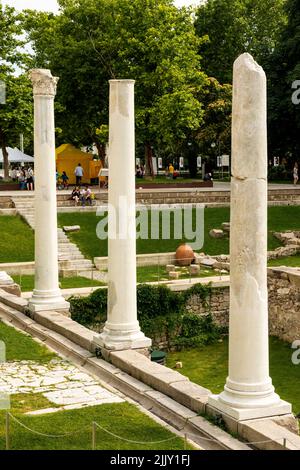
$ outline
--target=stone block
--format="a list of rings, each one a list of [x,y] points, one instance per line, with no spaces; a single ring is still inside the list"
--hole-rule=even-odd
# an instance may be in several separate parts
[[[192,264],[191,266],[190,264],[189,271],[191,275],[198,275],[200,272],[200,266],[197,264]]]
[[[81,227],[78,225],[74,225],[76,226],[64,226],[63,228],[64,232],[68,233],[72,232],[76,232],[80,231]]]
[[[180,273],[179,271],[170,271],[169,274],[169,278],[172,279],[179,279]]]
[[[19,285],[14,283],[10,285],[1,285],[1,281],[0,283],[0,289],[4,290],[4,291],[8,292],[8,293],[18,297],[21,297],[21,290]]]
[[[175,271],[175,265],[171,264],[166,266],[166,271],[169,273]]]
[[[218,261],[212,258],[207,257],[207,258],[202,259],[200,263],[202,266],[213,267],[216,265],[217,262]]]
[[[219,229],[212,229],[209,233],[209,235],[213,238],[223,238],[224,236],[225,235],[223,230]]]
[[[170,387],[168,395],[178,402],[195,412],[204,412],[208,397],[211,393],[209,390],[191,382],[183,381],[170,384]]]
[[[222,227],[223,231],[230,232],[230,223],[228,222],[224,222],[223,224],[222,222]]]

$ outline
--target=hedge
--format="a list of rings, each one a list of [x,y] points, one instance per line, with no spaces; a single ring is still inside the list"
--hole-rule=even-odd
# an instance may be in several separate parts
[[[211,287],[198,284],[183,292],[175,292],[163,285],[155,286],[145,284],[137,286],[137,313],[141,328],[145,335],[152,338],[154,346],[158,346],[160,342],[166,343],[169,349],[178,349],[208,344],[219,339],[223,331],[213,321],[209,308],[209,298],[211,294]],[[107,310],[107,289],[98,289],[86,298],[73,297],[69,299],[71,306],[70,310],[72,319],[83,325],[93,329],[97,329],[106,322]],[[188,313],[185,308],[190,296],[198,295],[200,301],[207,307],[207,315],[203,316]]]

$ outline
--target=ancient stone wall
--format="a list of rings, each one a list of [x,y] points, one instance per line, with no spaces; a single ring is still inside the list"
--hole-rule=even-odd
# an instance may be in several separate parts
[[[300,270],[289,268],[268,268],[268,275],[269,307],[269,326],[270,334],[286,341],[291,342],[300,338]],[[207,315],[210,310],[216,323],[221,326],[228,326],[229,314],[229,287],[224,287],[220,288],[214,287],[207,306],[203,305],[197,296],[190,297],[186,308],[189,312],[201,315]]]

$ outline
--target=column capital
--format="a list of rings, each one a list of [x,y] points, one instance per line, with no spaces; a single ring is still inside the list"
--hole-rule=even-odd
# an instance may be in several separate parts
[[[33,95],[55,96],[56,94],[57,85],[59,78],[57,77],[53,77],[50,70],[46,69],[34,69],[30,71],[29,77],[33,85]]]

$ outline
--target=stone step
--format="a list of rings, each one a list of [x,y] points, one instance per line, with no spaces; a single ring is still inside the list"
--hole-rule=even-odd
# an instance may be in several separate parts
[[[74,260],[78,260],[78,262],[81,262],[81,260],[84,260],[84,255],[76,253],[72,254],[69,253],[67,254],[59,252],[59,261],[65,261]]]
[[[77,261],[73,260],[75,261],[59,261],[59,265],[61,269],[68,269],[78,271],[91,271],[93,270],[93,266],[91,262],[91,264],[83,264],[83,262]]]
[[[58,249],[59,253],[65,255],[63,256],[74,255],[80,255],[82,254],[79,249],[75,250],[74,248],[74,250],[66,248],[63,248],[59,247]]]

